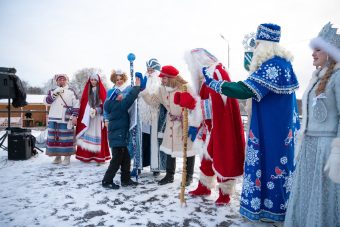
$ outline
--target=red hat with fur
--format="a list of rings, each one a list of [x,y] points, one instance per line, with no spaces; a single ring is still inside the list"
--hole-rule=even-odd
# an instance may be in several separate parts
[[[170,65],[165,65],[167,66],[163,66],[159,75],[159,77],[163,77],[174,78],[178,76],[179,72],[176,68]]]

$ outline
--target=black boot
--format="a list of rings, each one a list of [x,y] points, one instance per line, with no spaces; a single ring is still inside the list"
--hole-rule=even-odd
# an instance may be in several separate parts
[[[130,179],[126,181],[122,181],[121,184],[122,187],[135,186],[139,185],[137,184],[139,183],[134,181]]]
[[[173,158],[169,155],[167,155],[166,168],[166,176],[157,183],[160,185],[164,185],[169,183],[173,183],[174,181],[174,176],[176,165],[176,158]]]
[[[189,186],[193,181],[193,177],[195,161],[195,156],[191,156],[193,157],[187,157],[187,165],[186,169],[187,171],[186,182],[186,186]]]
[[[158,184],[160,185],[164,185],[169,183],[173,183],[174,181],[174,176],[175,175],[166,173],[166,176],[159,181]]]
[[[115,184],[116,183],[110,182],[102,181],[102,186],[105,188],[112,189],[116,189],[114,190],[119,189],[119,185]]]

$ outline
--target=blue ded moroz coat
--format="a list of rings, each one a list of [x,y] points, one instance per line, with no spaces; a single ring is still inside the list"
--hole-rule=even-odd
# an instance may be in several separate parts
[[[298,88],[298,83],[290,62],[283,58],[275,56],[265,62],[243,82],[255,95],[252,101],[252,116],[250,124],[249,136],[247,144],[243,185],[241,199],[240,214],[251,220],[256,220],[265,219],[275,221],[283,221],[285,216],[286,209],[289,196],[291,190],[294,167],[294,152],[295,136],[299,127],[299,118],[296,99],[294,91]]]

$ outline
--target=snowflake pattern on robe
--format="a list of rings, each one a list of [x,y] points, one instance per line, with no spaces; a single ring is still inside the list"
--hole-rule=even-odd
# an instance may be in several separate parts
[[[256,96],[252,102],[252,117],[247,144],[247,151],[244,169],[244,181],[246,185],[243,187],[241,195],[240,214],[249,219],[255,221],[265,219],[275,221],[284,221],[286,204],[291,188],[292,173],[294,170],[294,145],[296,132],[299,128],[299,122],[297,104],[294,91],[298,88],[298,84],[297,79],[291,64],[289,61],[280,57],[275,57],[265,62],[243,82],[249,88],[253,91]],[[272,121],[273,116],[277,117],[276,121]]]
[[[286,77],[286,81],[289,82],[291,79],[291,75],[292,77],[291,72],[289,69],[285,69],[285,73],[284,76]]]
[[[254,182],[251,181],[251,176],[250,174],[246,176],[245,177],[243,181],[243,190],[246,196],[248,197],[248,194],[253,193],[255,190],[255,186]]]
[[[290,171],[288,175],[285,177],[285,181],[283,187],[286,188],[286,193],[289,193],[290,192],[292,188],[293,182],[294,173]]]
[[[260,198],[255,197],[255,198],[252,199],[250,203],[251,203],[251,207],[255,210],[261,209],[260,208],[261,202]]]
[[[273,206],[273,202],[269,199],[265,199],[264,202],[265,207],[269,208],[270,210]]]
[[[270,80],[275,83],[279,81],[277,79],[281,70],[279,67],[275,66],[272,65],[274,64],[269,64],[264,67],[264,69],[263,73],[265,78]]]
[[[247,165],[255,166],[255,163],[259,160],[258,156],[258,152],[260,151],[254,149],[253,146],[253,145],[249,146],[248,146],[246,154],[247,158],[246,159]]]

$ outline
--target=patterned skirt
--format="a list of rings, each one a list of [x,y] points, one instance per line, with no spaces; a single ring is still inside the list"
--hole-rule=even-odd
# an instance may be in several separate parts
[[[48,130],[47,143],[46,154],[50,156],[69,156],[75,153],[74,133],[74,129],[67,129],[67,124],[65,123],[50,122],[52,121],[48,122]]]
[[[324,171],[324,167],[330,153],[331,147],[331,143],[334,138],[330,137],[319,137],[305,136],[302,142],[301,150],[298,156],[297,166],[294,175],[293,185],[288,205],[285,221],[285,226],[289,227],[312,226],[329,226],[340,227],[340,184],[333,183]]]

